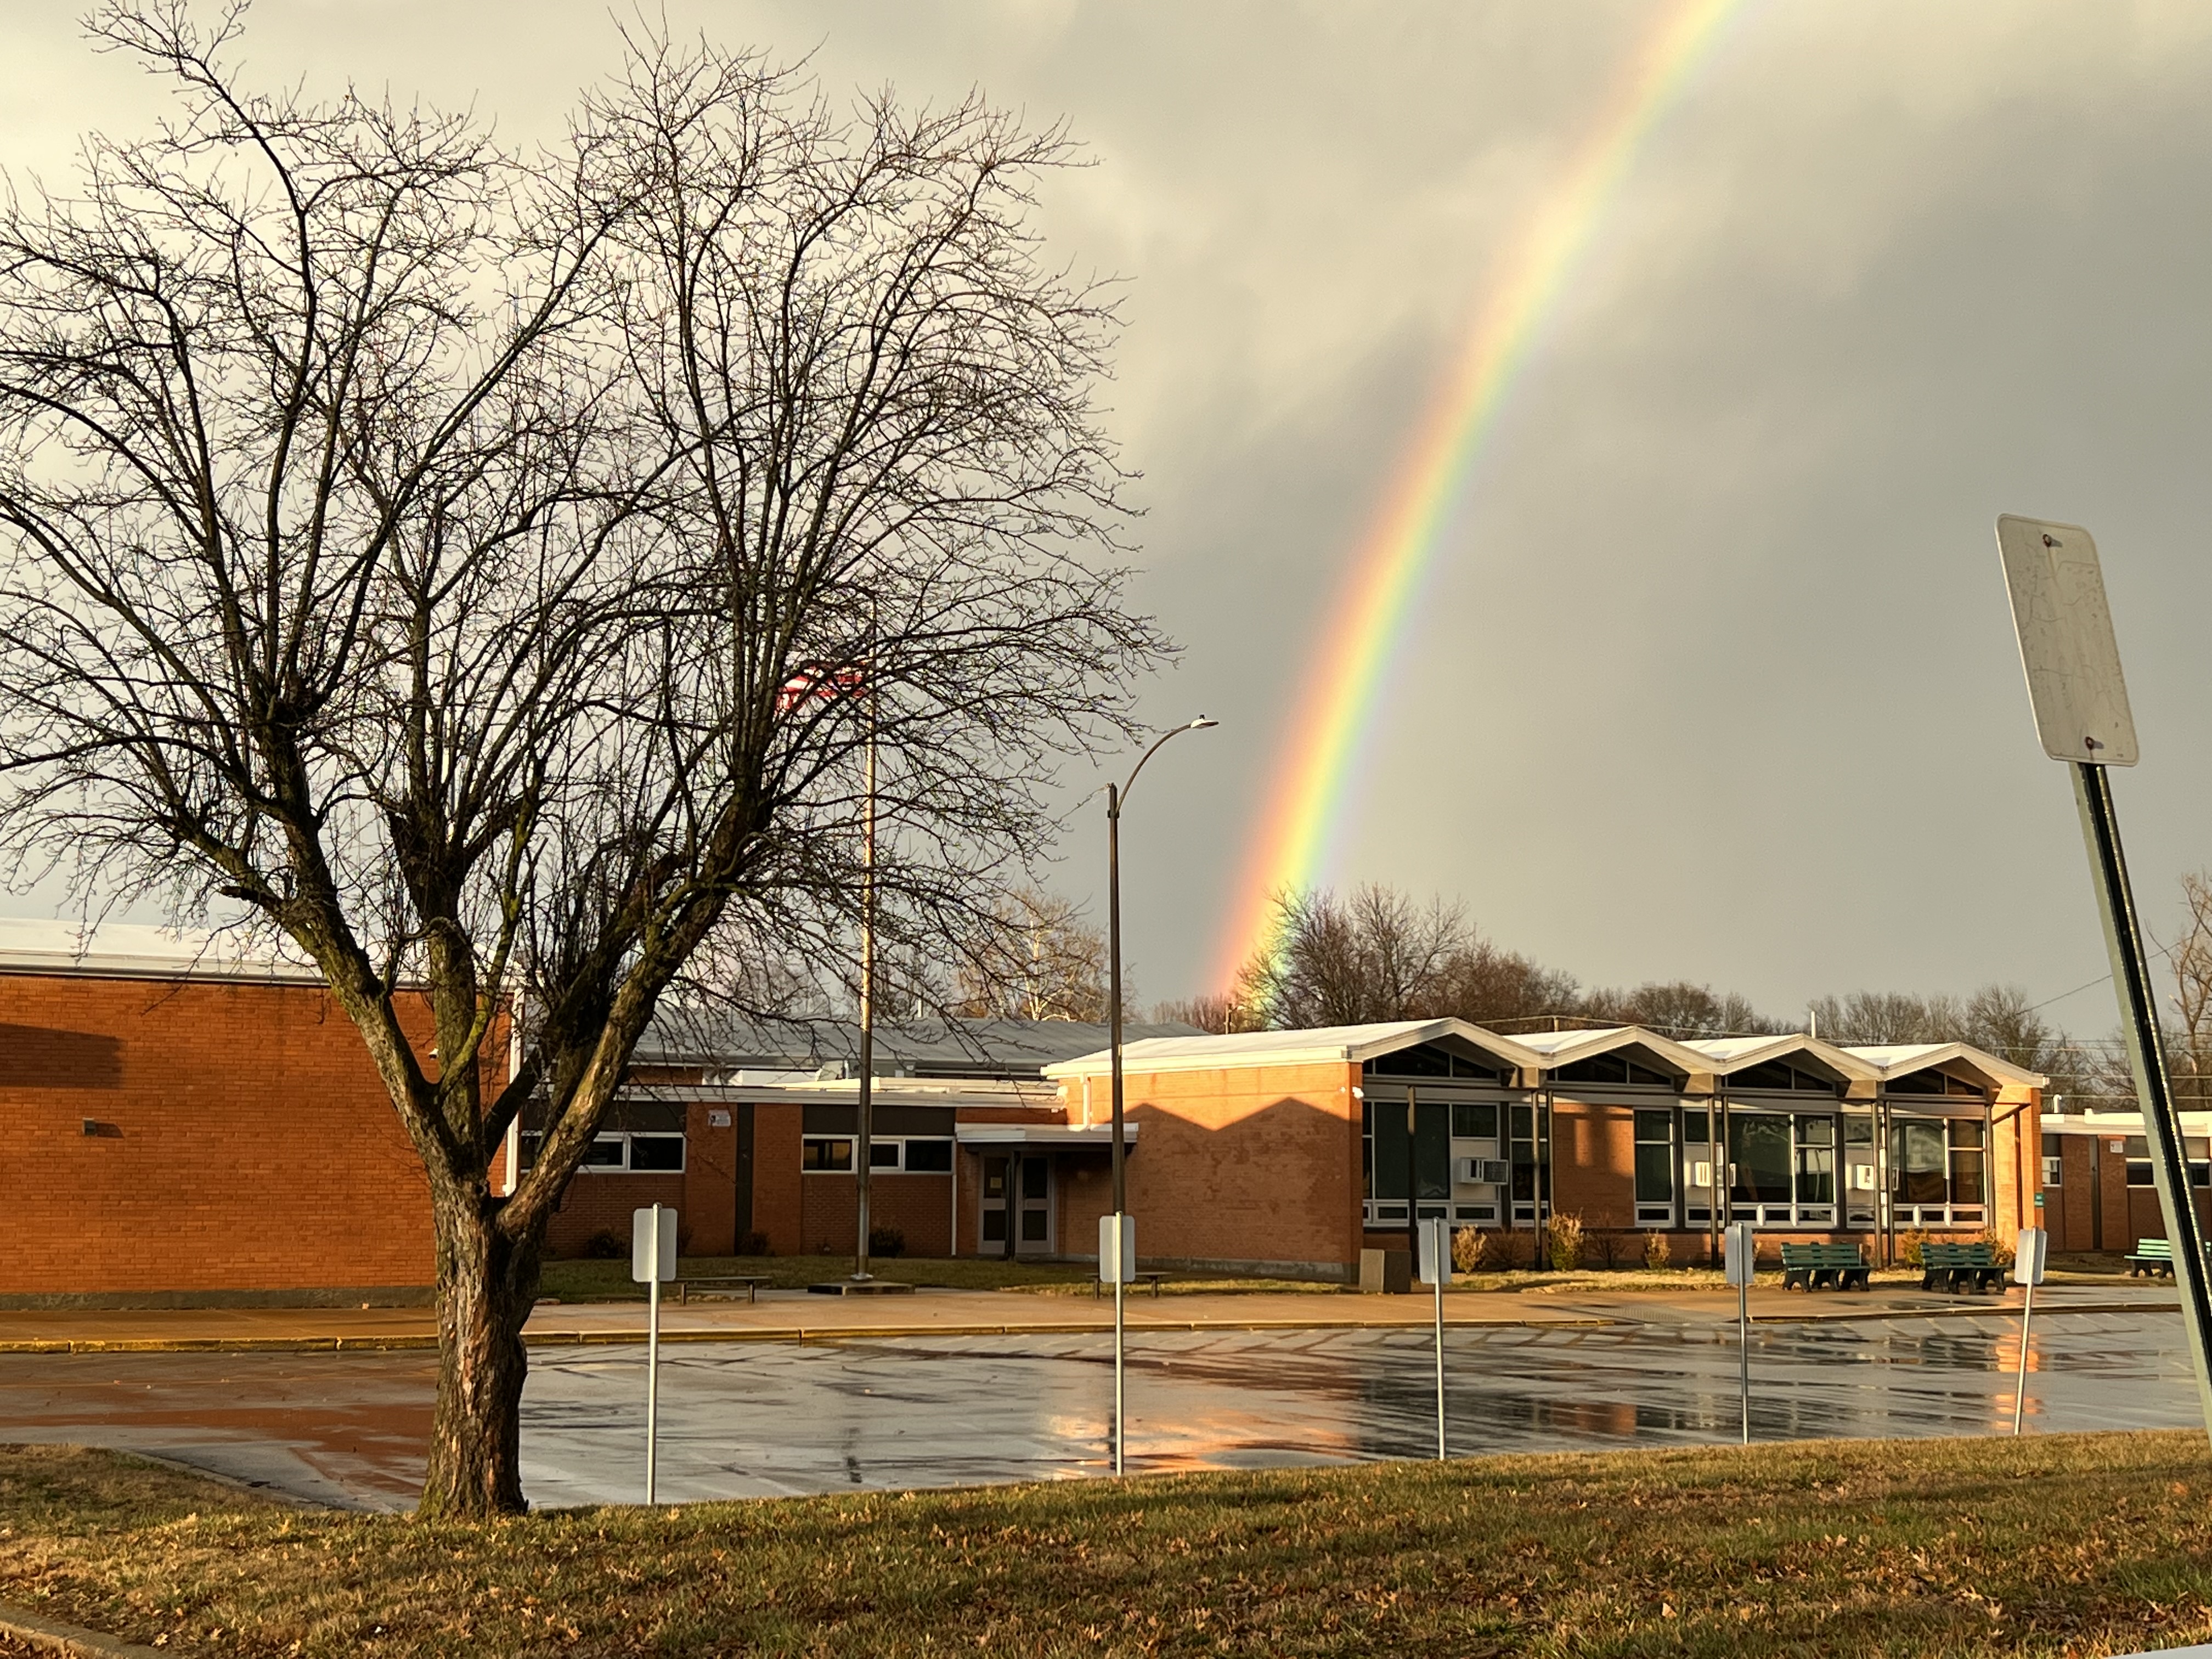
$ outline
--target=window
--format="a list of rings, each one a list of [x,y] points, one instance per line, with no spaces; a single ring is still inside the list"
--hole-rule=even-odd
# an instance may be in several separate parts
[[[1978,1205],[1984,1203],[1984,1124],[1978,1121],[1954,1119],[1949,1121],[1949,1136],[1951,1202],[1955,1205]]]
[[[2047,1155],[2042,1158],[2042,1185],[2048,1189],[2063,1187],[2063,1157]]]
[[[1951,1215],[1952,1222],[1979,1219],[1978,1207],[1987,1201],[1985,1128],[1979,1119],[1896,1119],[1891,1125],[1892,1196],[1898,1204],[1910,1206],[1966,1207],[1974,1212]]]
[[[1455,1138],[1495,1140],[1498,1136],[1498,1107],[1493,1103],[1455,1103],[1451,1107],[1452,1121],[1451,1133]]]
[[[1826,1115],[1798,1115],[1796,1118],[1796,1202],[1801,1206],[1832,1206],[1835,1201],[1835,1120]]]
[[[1362,1069],[1365,1075],[1421,1078],[1452,1078],[1500,1084],[1504,1080],[1501,1071],[1451,1054],[1441,1048],[1425,1044],[1398,1051],[1365,1062]]]
[[[528,1170],[534,1168],[544,1138],[543,1132],[526,1132],[519,1134],[519,1167],[520,1170]]]
[[[1738,1206],[1790,1204],[1792,1190],[1792,1150],[1791,1120],[1786,1114],[1732,1113],[1728,1129],[1731,1164],[1730,1198]]]
[[[869,1164],[872,1170],[898,1170],[901,1166],[901,1148],[898,1141],[881,1139],[871,1137]]]
[[[1987,1091],[1979,1085],[1931,1067],[1893,1080],[1885,1085],[1887,1092],[1893,1094],[1942,1095],[1966,1098],[1987,1098]]]
[[[2132,1136],[2126,1139],[2127,1184],[2131,1187],[2150,1188],[2156,1183],[2146,1136]],[[2189,1180],[2191,1187],[2212,1187],[2212,1162],[2204,1161],[2209,1144],[2203,1138],[2185,1138],[2184,1149],[2189,1158]]]
[[[954,1143],[951,1139],[908,1139],[904,1143],[905,1169],[909,1172],[942,1173],[951,1170]]]
[[[1811,1092],[1834,1095],[1838,1088],[1833,1081],[1778,1060],[1762,1063],[1732,1073],[1726,1080],[1732,1090]]]
[[[1668,1110],[1638,1110],[1634,1113],[1634,1193],[1638,1222],[1672,1220],[1674,1174],[1674,1113]]]
[[[802,1141],[802,1170],[805,1172],[835,1172],[851,1173],[854,1168],[854,1143],[851,1139],[841,1137],[805,1137]]]
[[[1621,1054],[1612,1054],[1571,1063],[1556,1069],[1553,1075],[1559,1081],[1574,1083],[1620,1084],[1640,1086],[1675,1087],[1679,1079],[1635,1062]]]
[[[594,1173],[681,1173],[684,1167],[684,1136],[679,1133],[638,1133],[604,1132],[594,1137],[579,1166],[580,1171]],[[521,1136],[521,1165],[525,1170],[535,1165],[544,1139],[541,1132],[529,1132]]]

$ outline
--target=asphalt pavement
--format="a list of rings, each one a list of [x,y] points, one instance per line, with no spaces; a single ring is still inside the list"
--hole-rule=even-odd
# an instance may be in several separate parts
[[[662,1351],[660,1501],[1089,1476],[1106,1469],[1110,1342],[1094,1328],[1024,1331],[912,1334],[853,1330],[834,1341],[699,1335]],[[419,1484],[434,1382],[434,1354],[426,1350],[0,1352],[0,1437],[134,1449],[318,1503],[377,1509],[408,1507]],[[1433,1455],[1434,1348],[1427,1330],[1397,1322],[1352,1328],[1158,1327],[1133,1332],[1129,1352],[1132,1470],[1284,1466]],[[1454,1455],[1723,1443],[1739,1435],[1738,1352],[1733,1326],[1704,1304],[1668,1307],[1644,1297],[1626,1312],[1582,1300],[1540,1322],[1456,1323],[1447,1334],[1447,1403]],[[2008,1432],[2021,1350],[2017,1312],[1985,1304],[1883,1310],[1856,1298],[1796,1298],[1816,1318],[1768,1319],[1753,1328],[1753,1434],[1758,1440]],[[2077,1295],[2065,1310],[2039,1309],[2027,1362],[2028,1432],[2192,1425],[2198,1419],[2182,1330],[2169,1295],[2116,1304]],[[540,1505],[640,1501],[643,1493],[644,1352],[634,1342],[538,1345],[524,1402],[525,1487]]]

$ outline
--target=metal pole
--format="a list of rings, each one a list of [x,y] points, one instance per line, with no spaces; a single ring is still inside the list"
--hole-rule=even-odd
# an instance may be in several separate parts
[[[1439,1221],[1434,1281],[1436,1399],[1437,1402],[1437,1457],[1443,1462],[1448,1456],[1444,1357],[1443,1279],[1449,1264],[1449,1237],[1448,1222]]]
[[[877,819],[877,748],[872,672],[868,690],[869,723],[866,762],[866,810],[863,853],[863,907],[860,994],[859,1076],[857,1106],[856,1169],[857,1216],[854,1280],[870,1279],[871,1189],[872,1159],[872,1030],[875,942]]]
[[[1120,1476],[1124,1466],[1124,1286],[1121,1257],[1127,1212],[1125,1168],[1125,1111],[1122,1044],[1123,1012],[1118,844],[1118,823],[1121,805],[1147,761],[1170,738],[1182,732],[1212,726],[1217,722],[1204,716],[1161,734],[1143,754],[1122,786],[1106,785],[1109,848],[1109,1050],[1111,1108],[1111,1176],[1113,1214],[1122,1218],[1115,1224],[1114,1440],[1114,1473]],[[1009,1217],[1010,1256],[1012,1219]]]
[[[1753,1262],[1747,1259],[1742,1281],[1739,1283],[1740,1382],[1742,1444],[1748,1445],[1751,1440],[1749,1407],[1748,1370],[1748,1324],[1747,1304],[1749,1281],[1753,1270]]]
[[[1407,1238],[1410,1269],[1418,1270],[1419,1249],[1419,1219],[1418,1204],[1418,1104],[1416,1087],[1407,1085],[1405,1110],[1407,1160]]]
[[[2016,1437],[2021,1436],[2026,1381],[2028,1367],[2028,1356],[2034,1285],[2032,1280],[2025,1287],[2025,1302],[2017,1370],[2013,1435]]]
[[[1117,1210],[1113,1240],[1115,1256],[1115,1297],[1113,1470],[1117,1478],[1124,1474],[1126,1432],[1125,1399],[1124,1286],[1122,1269],[1126,1255],[1122,1231],[1127,1221],[1126,1214]]]
[[[1126,1215],[1124,1086],[1122,1050],[1122,981],[1118,860],[1118,826],[1121,792],[1111,781],[1106,786],[1109,848],[1109,1020],[1112,1206],[1115,1220],[1111,1238],[1114,1250],[1114,1376],[1113,1473],[1121,1477],[1125,1468],[1125,1335],[1121,1231]]]
[[[657,1449],[657,1358],[660,1284],[662,1206],[656,1203],[653,1208],[650,1232],[652,1277],[649,1281],[646,1472],[645,1497],[648,1507],[656,1502]]]
[[[1118,827],[1121,793],[1110,781],[1106,786],[1109,848],[1109,1042],[1112,1206],[1115,1215],[1126,1211],[1124,1103],[1122,1048],[1122,984],[1118,864]]]
[[[2172,1102],[2161,1033],[2106,770],[2094,763],[2076,763],[2073,768],[2077,803],[2092,860],[2099,875],[2098,894],[2141,1111],[2150,1143],[2154,1176],[2188,1329],[2192,1362],[2208,1433],[2212,1435],[2212,1294],[2209,1294],[2203,1241],[2192,1201],[2179,1117]]]

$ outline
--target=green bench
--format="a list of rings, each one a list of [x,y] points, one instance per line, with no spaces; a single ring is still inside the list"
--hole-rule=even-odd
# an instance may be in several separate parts
[[[1869,1266],[1865,1262],[1859,1247],[1853,1243],[1784,1243],[1780,1246],[1785,1289],[1802,1288],[1809,1291],[1825,1285],[1842,1290],[1869,1290]]]
[[[2131,1277],[2141,1275],[2173,1277],[2173,1260],[2171,1241],[2161,1237],[2138,1239],[2135,1251],[2125,1257]]]
[[[1974,1291],[1983,1289],[2002,1290],[2004,1280],[2004,1269],[1996,1264],[1991,1246],[1986,1242],[1963,1243],[1928,1242],[1922,1246],[1923,1291]]]

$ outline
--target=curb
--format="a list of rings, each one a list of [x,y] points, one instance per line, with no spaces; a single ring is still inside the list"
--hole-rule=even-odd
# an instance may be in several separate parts
[[[439,1340],[433,1331],[367,1336],[0,1340],[0,1355],[191,1352],[347,1352],[436,1350]],[[661,1344],[782,1342],[809,1343],[937,1337],[1101,1334],[1112,1329],[1110,1321],[1094,1323],[1011,1322],[967,1324],[747,1328],[661,1330]],[[1224,1319],[1179,1321],[1154,1318],[1127,1322],[1131,1334],[1221,1331],[1429,1331],[1426,1320]],[[2019,1316],[2018,1307],[1984,1303],[1885,1309],[1806,1309],[1753,1315],[1753,1325],[1840,1324],[1876,1320]],[[1729,1328],[1735,1321],[1656,1321],[1626,1313],[1583,1310],[1554,1317],[1462,1320],[1446,1316],[1446,1327],[1454,1330]],[[529,1348],[644,1345],[647,1333],[641,1329],[528,1330],[522,1340]],[[2045,1316],[2175,1311],[2179,1303],[2113,1302],[2046,1309]]]
[[[104,1634],[37,1615],[27,1610],[0,1602],[0,1632],[42,1652],[76,1656],[79,1659],[166,1659],[161,1650],[125,1642]]]

